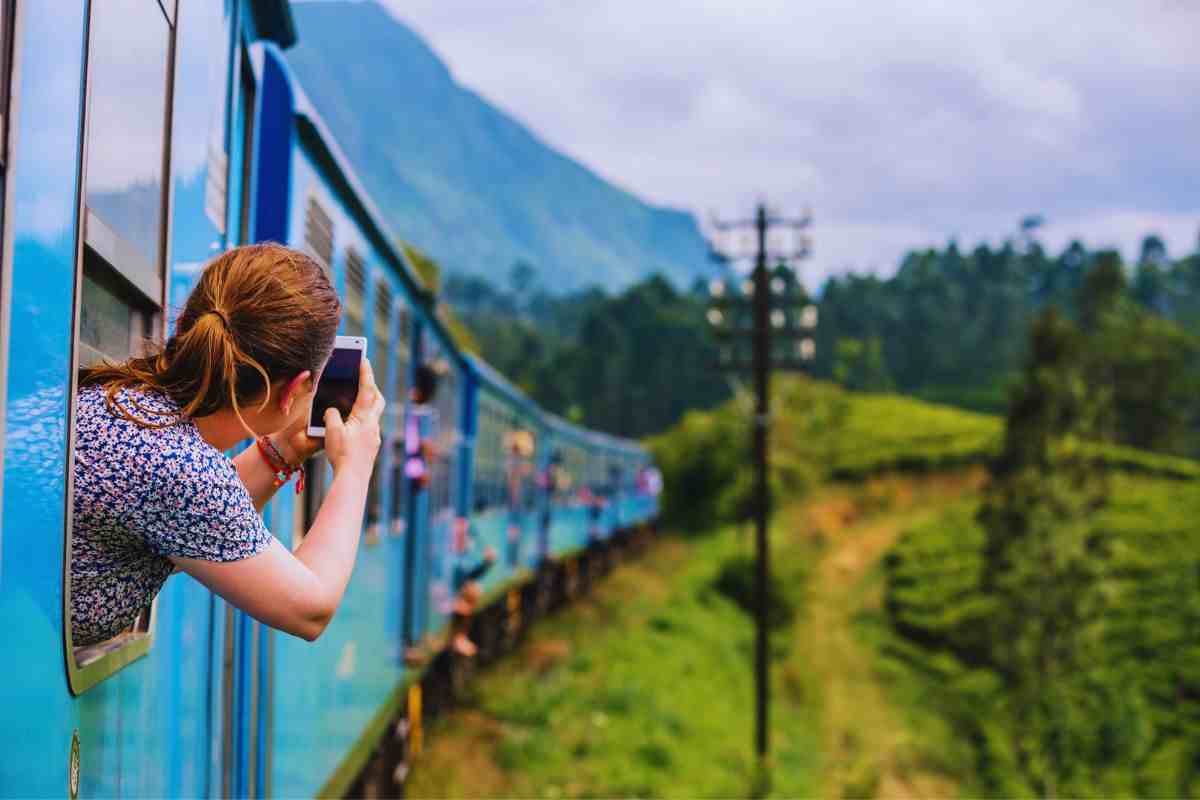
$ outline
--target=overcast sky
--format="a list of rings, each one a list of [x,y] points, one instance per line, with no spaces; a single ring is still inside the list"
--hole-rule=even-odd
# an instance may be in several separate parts
[[[1020,216],[1038,211],[1049,220],[1041,239],[1055,250],[1076,235],[1092,246],[1119,244],[1131,256],[1145,231],[1159,232],[1176,255],[1194,248],[1200,226],[1200,3],[1195,0],[1006,0],[1002,2],[791,0],[601,0],[383,0],[396,17],[416,28],[447,61],[458,80],[529,125],[541,137],[610,180],[653,202],[689,209],[700,215],[745,211],[760,195],[785,210],[814,209],[815,254],[805,271],[810,282],[846,268],[891,273],[904,249],[958,239],[963,246],[1011,235]]]

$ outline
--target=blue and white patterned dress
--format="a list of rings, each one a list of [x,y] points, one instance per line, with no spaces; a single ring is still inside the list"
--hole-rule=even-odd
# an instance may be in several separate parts
[[[116,394],[115,402],[139,419],[156,424],[171,422],[166,428],[145,428],[108,410],[103,389],[89,386],[79,392],[76,412],[71,577],[72,638],[75,646],[98,643],[121,633],[151,602],[175,567],[169,555],[224,563],[244,559],[265,550],[272,538],[230,459],[202,439],[193,421],[181,418],[178,406],[164,395],[147,390],[125,389]]]

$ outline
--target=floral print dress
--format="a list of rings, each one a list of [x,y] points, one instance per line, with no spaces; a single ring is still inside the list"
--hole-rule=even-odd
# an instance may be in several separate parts
[[[144,422],[167,427],[143,427],[110,410],[102,387],[87,387],[79,391],[76,413],[70,595],[73,645],[91,645],[115,636],[134,622],[141,610],[147,608],[175,567],[170,556],[224,562],[241,560],[266,550],[272,539],[230,459],[202,439],[194,423],[180,416],[179,407],[164,395],[148,390],[122,389],[113,402]]]

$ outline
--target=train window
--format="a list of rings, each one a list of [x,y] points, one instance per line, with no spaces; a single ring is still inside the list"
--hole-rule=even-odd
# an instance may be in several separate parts
[[[90,7],[83,160],[83,190],[80,209],[81,244],[77,275],[76,363],[82,367],[104,358],[119,360],[144,353],[146,341],[161,340],[165,282],[166,180],[169,171],[174,20],[159,4],[136,0],[108,0]],[[153,627],[151,605],[123,631],[107,641],[76,644],[69,624],[64,629],[70,688],[77,695],[148,651]],[[12,20],[10,3],[0,3],[0,34],[7,35]],[[64,618],[71,619],[71,586],[69,580],[64,595]],[[70,577],[71,537],[68,522],[66,576]],[[7,86],[0,98],[0,110],[7,99]]]
[[[85,201],[88,212],[84,230],[88,243],[153,299],[161,294],[160,252],[165,228],[163,210],[171,27],[162,10],[141,0],[108,0],[94,9],[90,23],[88,99],[88,128]]]
[[[158,309],[125,284],[118,274],[89,249],[84,252],[84,266],[80,290],[79,359],[80,366],[86,366],[102,359],[117,360],[142,353],[145,342],[153,338]]]
[[[391,336],[393,295],[391,288],[386,279],[380,279],[376,284],[372,322],[373,336],[371,362],[386,395],[389,363],[391,359]],[[378,541],[379,528],[384,512],[383,483],[386,467],[387,455],[382,448],[377,457],[369,486],[366,512],[368,541]]]
[[[429,362],[439,375],[439,387],[433,401],[435,416],[435,429],[434,442],[437,455],[432,464],[428,493],[431,513],[436,515],[448,512],[453,499],[452,468],[457,455],[455,451],[459,442],[459,405],[461,401],[458,371],[442,354],[441,346],[433,342]]]
[[[365,313],[366,269],[362,257],[353,249],[348,249],[345,256],[345,284],[343,316],[344,334],[350,336],[365,336]]]

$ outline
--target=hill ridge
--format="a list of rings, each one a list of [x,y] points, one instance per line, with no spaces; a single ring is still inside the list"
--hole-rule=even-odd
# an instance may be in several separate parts
[[[480,275],[502,282],[515,261],[532,263],[544,287],[561,292],[593,285],[621,288],[657,272],[684,286],[706,268],[706,247],[693,216],[684,210],[646,203],[549,143],[534,130],[455,78],[453,71],[419,33],[396,19],[376,2],[342,3],[301,3],[293,7],[300,41],[287,53],[292,69],[398,235],[436,258],[448,272]]]

